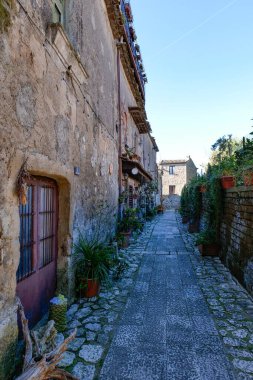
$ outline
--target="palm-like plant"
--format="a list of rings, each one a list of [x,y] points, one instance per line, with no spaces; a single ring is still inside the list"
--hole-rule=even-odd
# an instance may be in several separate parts
[[[88,280],[92,280],[93,282],[104,283],[107,285],[110,285],[110,281],[109,272],[112,265],[112,248],[102,243],[95,240],[90,240],[86,238],[81,234],[80,234],[78,242],[74,244],[73,257],[74,262],[76,269],[76,273],[77,285],[79,290],[87,285]]]

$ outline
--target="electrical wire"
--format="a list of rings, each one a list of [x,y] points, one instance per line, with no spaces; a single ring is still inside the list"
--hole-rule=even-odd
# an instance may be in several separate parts
[[[53,62],[53,59],[50,54],[45,45],[45,41],[53,48],[55,52],[58,56],[61,62],[66,69],[68,69],[68,68],[66,64],[62,59],[53,45],[46,37],[45,33],[37,25],[29,14],[27,10],[21,2],[20,0],[16,0],[24,12],[31,23],[36,29],[43,37],[43,39],[42,43],[47,52],[48,52],[49,56],[52,60]],[[74,79],[85,101],[88,105],[98,122],[105,128],[107,132],[114,141],[115,139],[114,135],[110,132],[108,128],[101,118],[97,112],[90,103],[84,94],[82,89],[81,86],[76,79],[71,76],[72,85],[75,92],[75,89],[73,85],[73,81]],[[87,92],[89,91],[86,91],[87,95],[92,96]]]

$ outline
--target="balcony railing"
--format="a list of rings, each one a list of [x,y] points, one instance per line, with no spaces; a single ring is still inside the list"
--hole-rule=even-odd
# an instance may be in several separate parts
[[[132,56],[141,87],[141,89],[143,93],[144,96],[145,93],[145,84],[147,81],[146,74],[145,74],[143,65],[141,57],[139,45],[135,42],[137,38],[135,32],[133,25],[133,17],[131,8],[129,0],[121,0],[120,3],[120,7],[123,17],[124,21],[124,25],[127,37],[128,43],[130,47]]]

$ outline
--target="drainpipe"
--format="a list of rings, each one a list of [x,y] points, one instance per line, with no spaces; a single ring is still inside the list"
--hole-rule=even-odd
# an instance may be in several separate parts
[[[121,112],[121,85],[120,64],[120,49],[123,44],[125,44],[123,41],[123,37],[121,37],[121,39],[116,43],[117,47],[117,75],[118,95],[118,163],[119,169],[118,173],[119,189],[119,196],[122,192],[122,161],[121,157],[122,153],[122,133]],[[121,219],[122,210],[122,206],[120,204],[119,206],[119,218]]]

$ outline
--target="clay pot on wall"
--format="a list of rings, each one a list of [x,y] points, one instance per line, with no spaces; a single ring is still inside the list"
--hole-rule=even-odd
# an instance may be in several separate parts
[[[253,171],[251,172],[248,171],[244,173],[243,176],[244,185],[247,186],[252,186],[253,184]]]
[[[185,224],[189,222],[189,217],[187,216],[183,216],[182,219],[182,223]]]
[[[190,222],[188,228],[188,232],[191,233],[195,233],[199,232],[199,223],[198,221],[196,222]]]
[[[233,176],[222,176],[221,179],[221,185],[223,189],[228,189],[234,187],[235,187],[236,183],[235,181],[235,177]]]
[[[198,248],[202,256],[213,256],[211,257],[219,256],[220,248],[220,246],[216,243],[211,243],[209,244],[202,244],[198,245]]]
[[[199,190],[201,193],[205,193],[207,189],[205,185],[201,185],[199,189]]]

